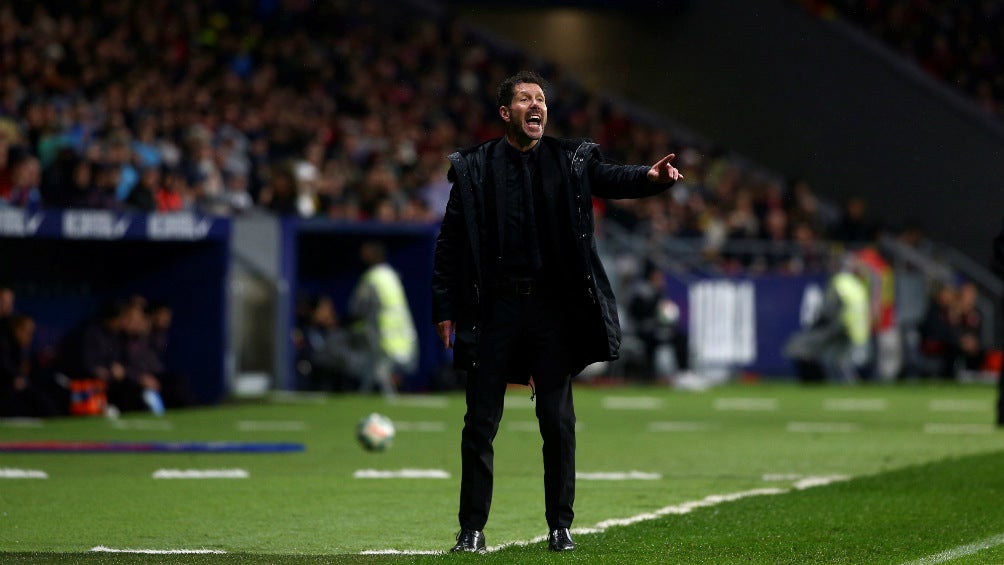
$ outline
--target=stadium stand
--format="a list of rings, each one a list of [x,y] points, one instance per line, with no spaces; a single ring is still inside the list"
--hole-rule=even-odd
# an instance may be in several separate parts
[[[796,0],[812,13],[822,17],[841,17],[856,24],[938,79],[967,93],[986,111],[998,117],[1002,115],[1001,101],[1004,96],[1004,76],[1001,60],[1004,49],[1004,40],[999,32],[1004,24],[1004,7],[998,2],[935,2],[911,0],[884,2],[869,0]]]

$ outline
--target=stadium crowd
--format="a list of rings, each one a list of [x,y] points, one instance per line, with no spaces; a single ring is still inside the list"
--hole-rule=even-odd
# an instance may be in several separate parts
[[[109,2],[0,3],[0,204],[25,207],[74,207],[148,211],[194,209],[213,214],[241,214],[254,207],[279,213],[353,221],[436,222],[441,216],[448,193],[445,156],[457,148],[501,135],[491,92],[499,78],[517,69],[547,65],[489,44],[458,23],[425,17],[398,17],[401,11],[377,9],[373,3],[278,1],[145,2],[120,0]],[[727,240],[746,239],[802,245],[807,251],[823,240],[871,239],[873,232],[854,211],[864,211],[860,198],[848,203],[848,214],[821,201],[806,181],[787,180],[741,164],[721,149],[683,144],[671,130],[631,116],[619,102],[581,88],[558,67],[544,68],[555,90],[548,132],[564,137],[589,137],[599,142],[608,158],[621,162],[648,162],[667,147],[678,150],[678,165],[688,179],[662,198],[636,203],[600,203],[609,219],[632,229],[642,226],[656,237],[698,237],[713,260]],[[770,267],[802,269],[806,266],[784,263]]]
[[[415,13],[403,5],[390,9],[373,2],[286,0],[99,0],[19,2],[0,0],[0,208],[85,208],[164,212],[191,210],[217,215],[245,214],[258,209],[277,214],[356,221],[436,223],[442,217],[449,191],[446,154],[502,134],[493,90],[501,78],[523,68],[539,68],[552,87],[548,134],[594,139],[612,161],[648,164],[673,149],[685,178],[664,195],[640,201],[595,201],[597,219],[658,240],[674,238],[696,240],[706,263],[723,272],[770,270],[784,273],[827,272],[829,248],[857,247],[872,240],[882,228],[869,217],[866,200],[854,197],[837,207],[825,201],[805,179],[787,179],[750,165],[721,148],[684,138],[673,130],[635,116],[619,101],[584,89],[562,69],[486,41],[457,21]],[[736,253],[728,245],[734,242],[757,242],[759,253]]]
[[[1004,4],[998,1],[940,2],[929,0],[796,0],[815,14],[827,17],[840,16],[858,25],[937,78],[966,92],[986,111],[997,116],[1004,116],[1004,34]]]

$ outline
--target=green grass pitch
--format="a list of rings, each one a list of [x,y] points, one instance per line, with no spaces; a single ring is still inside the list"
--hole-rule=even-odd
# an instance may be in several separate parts
[[[574,553],[552,555],[540,539],[545,533],[540,445],[528,389],[511,389],[496,446],[495,497],[485,537],[495,550],[486,555],[443,555],[455,538],[459,475],[459,438],[464,408],[463,395],[404,396],[393,402],[374,396],[296,396],[168,413],[163,419],[129,414],[116,421],[100,418],[0,422],[0,440],[303,442],[303,452],[266,454],[155,453],[101,454],[0,454],[0,477],[35,470],[49,478],[0,478],[0,563],[438,563],[442,562],[527,563],[891,563],[1004,563],[1004,431],[994,427],[995,388],[927,383],[854,387],[807,387],[779,384],[731,385],[698,394],[657,387],[575,387],[578,427],[578,473]],[[394,446],[382,454],[363,451],[354,438],[356,421],[374,410],[390,416],[399,428]],[[161,469],[246,472],[246,478],[154,479]],[[407,469],[433,471],[448,478],[354,478],[358,470],[393,472]],[[213,554],[152,554],[92,552],[97,547],[138,550],[215,550]],[[366,554],[383,550],[440,553]]]

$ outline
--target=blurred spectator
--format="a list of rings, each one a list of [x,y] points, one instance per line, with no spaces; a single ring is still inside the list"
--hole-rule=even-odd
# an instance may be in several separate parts
[[[282,163],[273,167],[268,183],[260,192],[259,201],[264,207],[280,215],[295,215],[299,214],[298,203],[298,189],[296,176],[291,166],[287,163]]]
[[[340,392],[356,390],[365,377],[365,373],[370,370],[370,360],[365,341],[362,337],[341,326],[334,304],[328,296],[321,296],[308,301],[304,306],[304,313],[294,335],[294,345],[297,351],[297,369],[303,381],[299,387],[308,390],[320,390]]]
[[[141,169],[139,175],[139,181],[129,193],[124,202],[126,208],[136,211],[147,213],[156,211],[158,207],[157,200],[157,194],[162,190],[161,183],[161,173],[158,167],[150,165],[144,165]]]
[[[14,314],[15,304],[15,294],[12,288],[0,286],[0,324],[6,323],[10,317]]]
[[[942,377],[947,377],[954,374],[952,356],[950,352],[954,339],[954,330],[952,322],[952,310],[955,299],[955,292],[953,286],[946,284],[941,284],[933,291],[923,320],[920,325],[919,329],[921,340],[921,351],[926,357],[937,360],[935,374]]]
[[[981,368],[984,356],[984,348],[982,344],[982,316],[976,307],[977,289],[971,282],[965,282],[957,287],[947,284],[939,285],[933,293],[926,314],[919,328],[921,339],[921,353],[934,362],[930,372],[941,378],[952,379],[958,376],[965,370],[977,370]]]
[[[366,347],[370,354],[371,364],[360,387],[360,391],[367,392],[378,386],[386,397],[396,393],[396,379],[416,369],[418,360],[417,335],[402,283],[397,273],[386,261],[384,245],[371,240],[360,247],[360,258],[366,267],[352,295],[349,310],[354,324],[365,338]]]
[[[36,383],[32,373],[30,350],[35,330],[35,322],[31,317],[21,314],[14,314],[0,322],[0,417],[44,417],[56,415],[57,409],[52,399],[43,387]]]
[[[818,382],[826,380],[832,383],[855,384],[859,379],[859,369],[867,362],[867,349],[871,335],[871,321],[868,288],[863,278],[867,276],[853,255],[847,254],[844,258],[842,268],[832,276],[825,291],[820,309],[811,325],[790,337],[784,348],[785,355],[795,362],[798,377],[804,382]]]
[[[647,265],[643,278],[634,285],[629,293],[627,311],[633,333],[640,339],[644,346],[644,370],[649,378],[657,378],[668,379],[678,371],[688,370],[689,353],[687,336],[680,324],[680,309],[666,294],[666,276],[663,271],[652,265]]]

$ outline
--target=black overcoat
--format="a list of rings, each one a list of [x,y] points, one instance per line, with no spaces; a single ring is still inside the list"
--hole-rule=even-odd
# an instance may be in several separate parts
[[[659,193],[672,185],[651,183],[646,177],[649,166],[616,165],[604,161],[596,144],[587,140],[568,140],[544,136],[541,140],[541,167],[543,174],[560,177],[563,182],[545,187],[547,213],[559,220],[547,223],[569,233],[547,234],[558,239],[562,257],[562,290],[559,294],[572,318],[570,325],[572,349],[568,353],[569,373],[575,375],[590,363],[617,359],[621,338],[617,309],[609,281],[598,255],[593,233],[592,197],[615,198],[639,198]],[[483,242],[489,230],[501,229],[500,218],[486,218],[486,210],[502,208],[485,206],[486,194],[504,193],[505,165],[504,139],[495,139],[450,155],[449,179],[453,184],[436,245],[432,285],[433,322],[452,320],[455,326],[454,365],[457,370],[476,370],[481,304],[486,286]],[[509,380],[526,383],[527,375],[514,375]],[[488,179],[494,179],[496,190],[487,190]]]

